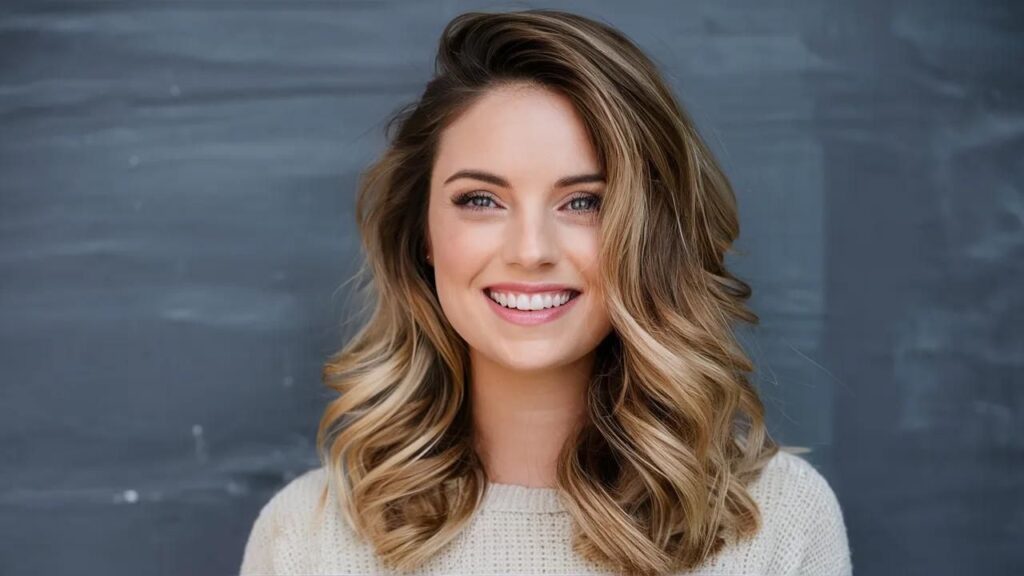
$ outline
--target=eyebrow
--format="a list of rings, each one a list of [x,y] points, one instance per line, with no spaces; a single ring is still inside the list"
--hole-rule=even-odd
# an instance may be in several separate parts
[[[483,171],[477,170],[459,170],[445,180],[443,184],[445,185],[459,178],[466,178],[478,180],[490,183],[497,186],[507,188],[511,187],[507,180],[497,175]],[[594,174],[583,174],[564,177],[555,182],[555,187],[564,187],[584,183],[598,182],[605,183],[605,178],[603,174],[592,173]]]

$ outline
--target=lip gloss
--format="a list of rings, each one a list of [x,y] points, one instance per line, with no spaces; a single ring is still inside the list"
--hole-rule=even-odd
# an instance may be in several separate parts
[[[563,305],[556,307],[538,310],[531,310],[527,311],[516,309],[511,309],[500,305],[489,296],[486,291],[482,291],[483,296],[488,302],[492,310],[502,318],[512,323],[525,326],[541,324],[552,321],[562,316],[575,306],[576,302],[582,294],[577,293],[573,296]]]

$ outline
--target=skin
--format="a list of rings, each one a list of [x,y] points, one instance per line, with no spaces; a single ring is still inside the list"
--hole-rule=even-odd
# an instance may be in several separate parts
[[[572,101],[551,90],[533,86],[491,88],[442,133],[431,176],[427,241],[441,307],[455,330],[465,339],[470,350],[470,387],[476,446],[491,482],[534,487],[554,487],[558,452],[585,414],[585,402],[596,346],[612,331],[598,283],[598,213],[605,186],[598,157]],[[582,292],[572,310],[551,322],[527,327],[510,323],[492,311],[482,289],[498,282],[551,282],[572,286]],[[460,170],[478,170],[500,176],[510,185],[506,187],[472,177],[445,181]],[[601,181],[555,187],[559,178],[597,173]],[[480,196],[460,206],[453,202],[466,191]]]

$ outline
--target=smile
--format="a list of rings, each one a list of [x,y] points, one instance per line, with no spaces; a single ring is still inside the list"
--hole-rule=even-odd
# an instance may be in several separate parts
[[[506,308],[524,310],[538,310],[556,307],[563,305],[579,293],[572,290],[553,292],[527,294],[510,292],[498,292],[487,290],[490,298]]]
[[[482,293],[488,301],[490,307],[501,317],[509,322],[521,325],[533,325],[552,321],[562,316],[574,307],[581,293],[574,290],[566,290],[551,292],[526,294],[510,292],[495,292],[485,289]]]

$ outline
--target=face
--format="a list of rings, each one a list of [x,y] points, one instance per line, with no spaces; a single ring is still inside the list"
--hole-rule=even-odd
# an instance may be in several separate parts
[[[473,355],[484,355],[491,361],[519,371],[538,371],[572,363],[592,352],[611,330],[598,281],[598,212],[605,185],[598,158],[582,122],[570,100],[558,93],[537,87],[493,88],[462,114],[442,133],[431,177],[428,222],[428,248],[441,308],[456,331],[467,341]]]

